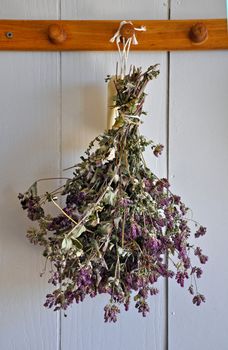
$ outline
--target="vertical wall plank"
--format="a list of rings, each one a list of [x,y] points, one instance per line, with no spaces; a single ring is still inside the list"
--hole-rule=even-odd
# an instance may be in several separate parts
[[[59,171],[59,77],[58,73],[59,53],[25,53],[1,52],[0,57],[0,103],[1,109],[0,124],[0,143],[1,178],[0,185],[0,220],[1,224],[0,239],[0,279],[1,283],[0,294],[0,349],[5,350],[53,350],[57,348],[56,341],[57,331],[56,314],[46,311],[42,305],[48,290],[47,278],[40,278],[39,273],[43,270],[44,260],[41,256],[41,251],[28,243],[25,237],[26,228],[31,224],[25,217],[17,199],[18,191],[22,192],[37,178],[56,175]],[[58,18],[57,0],[46,1],[40,0],[18,1],[11,1],[1,0],[1,18]]]
[[[106,128],[106,85],[104,81],[105,75],[115,73],[115,64],[118,57],[118,53],[85,53],[62,53],[62,155],[63,168],[76,163],[90,140]],[[145,319],[138,315],[134,307],[128,313],[122,312],[118,323],[114,325],[104,324],[103,319],[103,308],[109,297],[101,296],[91,300],[87,300],[80,305],[73,305],[66,318],[62,319],[62,350],[103,350],[108,348],[112,350],[116,349],[123,350],[129,349],[133,350],[144,349],[164,350],[165,346],[165,291],[163,281],[160,285],[160,295],[151,299],[151,314]],[[160,2],[146,0],[135,2],[133,7],[132,2],[123,0],[109,1],[99,0],[95,2],[90,0],[62,0],[62,19],[102,19],[167,18],[168,8],[166,1]],[[146,136],[160,142],[166,143],[166,80],[167,66],[166,53],[131,53],[130,62],[145,68],[149,65],[157,62],[161,63],[161,74],[157,81],[151,83],[148,89],[148,96],[145,109],[149,112],[150,117],[146,119],[142,129]],[[166,159],[165,155],[155,163],[151,161],[150,155],[146,153],[147,158],[152,169],[160,176],[166,176]]]
[[[193,217],[208,227],[208,233],[203,240],[197,242],[209,256],[209,261],[205,268],[205,272],[199,283],[200,290],[206,294],[207,302],[199,308],[193,305],[187,291],[182,290],[172,280],[169,284],[169,350],[183,349],[188,350],[192,349],[223,350],[228,349],[227,326],[227,312],[228,304],[227,300],[228,290],[227,263],[227,252],[228,238],[227,233],[228,219],[227,215],[228,207],[227,201],[228,189],[227,183],[228,171],[228,140],[227,136],[228,124],[227,114],[228,106],[227,94],[228,78],[228,52],[222,51],[220,52],[205,52],[171,53],[171,60],[170,133],[170,173],[173,190],[180,194],[185,201],[193,210]],[[174,1],[171,11],[172,18],[201,17],[226,17],[225,1],[219,1],[197,0],[191,2],[187,1]]]
[[[210,0],[191,0],[193,1],[185,0],[171,0],[171,11],[172,19],[177,19],[210,18],[226,18],[226,0],[216,0],[218,1]]]
[[[104,19],[108,20],[115,19],[158,19],[166,19],[168,11],[168,0],[160,1],[153,1],[143,0],[142,2],[129,0],[117,0],[114,5],[112,0],[108,0],[104,2],[104,0],[98,0],[95,2],[91,0],[80,1],[72,0],[69,1],[65,0],[61,0],[62,6],[62,16],[66,19]]]

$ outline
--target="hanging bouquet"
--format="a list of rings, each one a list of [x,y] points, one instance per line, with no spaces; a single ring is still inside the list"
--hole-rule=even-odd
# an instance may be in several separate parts
[[[83,301],[87,295],[94,298],[97,294],[106,293],[110,295],[110,303],[104,307],[104,320],[116,322],[121,303],[128,310],[132,295],[138,312],[145,316],[149,310],[147,299],[151,295],[157,295],[156,281],[161,277],[174,278],[183,288],[185,280],[189,279],[189,291],[193,296],[193,303],[197,305],[205,301],[205,297],[198,292],[196,281],[202,274],[201,268],[192,264],[190,254],[195,255],[201,264],[205,264],[208,258],[203,254],[201,249],[189,243],[190,229],[186,215],[189,211],[180,197],[170,192],[168,179],[159,179],[147,166],[143,157],[144,149],[149,146],[156,157],[161,154],[163,146],[147,140],[139,131],[139,126],[142,122],[141,117],[146,114],[143,110],[146,84],[159,75],[158,65],[153,65],[143,72],[141,68],[133,68],[123,77],[116,76],[114,81],[116,90],[115,105],[118,111],[118,116],[112,128],[96,138],[90,144],[79,164],[75,165],[73,177],[68,179],[62,187],[54,191],[38,195],[36,182],[23,194],[18,194],[22,207],[26,211],[30,220],[36,221],[38,225],[28,230],[27,236],[32,244],[43,246],[43,255],[52,265],[50,282],[55,286],[55,290],[48,295],[44,305],[55,310],[66,310],[69,305]],[[45,205],[49,201],[58,209],[58,214],[53,216],[46,212]],[[203,236],[207,230],[196,222],[195,237]],[[59,199],[65,203],[62,208],[58,203]]]

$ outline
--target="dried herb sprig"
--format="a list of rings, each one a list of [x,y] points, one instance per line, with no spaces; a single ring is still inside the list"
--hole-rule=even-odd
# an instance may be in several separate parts
[[[104,320],[116,322],[120,304],[124,304],[125,310],[128,310],[133,291],[135,292],[134,301],[138,312],[145,316],[149,310],[147,300],[149,295],[157,295],[156,283],[159,277],[174,278],[183,287],[186,279],[190,278],[189,292],[193,295],[193,303],[197,305],[205,301],[205,297],[198,292],[196,281],[202,274],[201,268],[192,264],[190,257],[191,251],[203,265],[208,259],[199,247],[195,247],[189,242],[190,230],[186,216],[188,209],[179,197],[170,192],[168,179],[160,179],[147,167],[142,154],[147,146],[151,147],[156,157],[161,154],[163,146],[149,141],[139,133],[143,104],[146,96],[145,91],[148,82],[159,75],[158,65],[153,65],[143,72],[141,68],[133,67],[123,80],[116,76],[115,82],[116,90],[115,105],[118,109],[118,116],[112,129],[95,138],[90,144],[79,164],[75,165],[73,177],[67,180],[64,186],[50,193],[38,195],[36,181],[25,194],[18,194],[23,209],[27,210],[28,216],[32,221],[37,221],[39,227],[28,229],[27,236],[32,243],[43,247],[43,255],[52,265],[50,282],[57,288],[48,296],[44,305],[55,310],[66,309],[71,303],[83,301],[86,295],[93,297],[100,293],[109,293],[111,302],[104,308]],[[45,206],[46,202],[53,202],[59,211],[56,217],[46,213]],[[205,228],[197,223],[195,238],[202,236],[207,232]],[[57,202],[57,196],[64,196],[65,204],[62,209]],[[170,260],[172,268],[167,263],[167,255]]]

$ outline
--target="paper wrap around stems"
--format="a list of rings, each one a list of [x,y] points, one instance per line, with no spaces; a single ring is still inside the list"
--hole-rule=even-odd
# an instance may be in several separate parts
[[[114,81],[116,78],[116,76],[112,76],[109,82],[108,83],[107,103],[107,128],[110,129],[111,129],[115,122],[115,120],[118,115],[118,110],[116,106],[115,108],[115,102],[114,98],[116,95],[116,90],[115,86]]]
[[[114,80],[116,79],[116,75],[113,76],[112,75],[108,83],[107,104],[107,128],[110,129],[112,128],[115,123],[115,119],[119,116],[118,109],[118,107],[115,107],[115,101],[114,97],[116,96],[117,92],[115,87]],[[140,120],[140,117],[136,115],[126,115],[127,118],[132,118]]]

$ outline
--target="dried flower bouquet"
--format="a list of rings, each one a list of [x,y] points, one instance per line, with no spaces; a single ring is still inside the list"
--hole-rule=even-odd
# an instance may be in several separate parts
[[[195,247],[189,242],[190,230],[186,216],[188,209],[178,196],[171,193],[168,180],[164,178],[160,179],[146,166],[143,155],[146,146],[150,146],[156,158],[161,154],[163,146],[149,141],[139,133],[139,127],[144,111],[145,89],[148,82],[159,75],[158,65],[153,65],[143,72],[141,68],[131,68],[128,74],[121,78],[114,79],[116,89],[115,104],[118,110],[118,115],[112,129],[106,131],[91,142],[80,163],[75,166],[73,177],[67,180],[63,187],[50,193],[38,194],[36,181],[25,194],[18,194],[22,206],[32,221],[37,221],[38,226],[28,229],[27,236],[32,244],[43,246],[43,255],[52,265],[50,282],[56,287],[52,294],[48,294],[44,305],[55,310],[65,309],[74,302],[78,303],[84,300],[87,295],[94,297],[99,293],[108,293],[111,301],[104,308],[104,320],[116,322],[120,304],[124,304],[125,310],[128,310],[133,292],[136,309],[145,317],[149,309],[147,296],[157,294],[156,282],[160,277],[173,278],[183,287],[185,280],[189,278],[189,291],[193,296],[193,303],[197,305],[205,301],[205,297],[198,292],[196,281],[202,274],[201,268],[191,264],[190,253],[197,256],[201,264],[206,263],[207,258],[199,247]],[[45,211],[46,202],[52,202],[58,209],[58,215],[52,216]],[[196,229],[195,237],[203,236],[207,230],[195,222]],[[65,205],[61,208],[57,201],[61,195]]]

